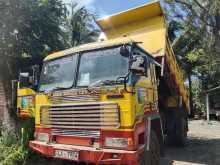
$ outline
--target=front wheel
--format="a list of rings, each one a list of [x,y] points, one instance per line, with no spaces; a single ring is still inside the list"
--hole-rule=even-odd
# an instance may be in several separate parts
[[[145,146],[144,152],[142,156],[141,157],[140,161],[140,165],[159,165],[160,163],[160,146],[158,138],[156,134],[153,130],[151,130],[150,143],[149,151],[147,151],[147,146]]]

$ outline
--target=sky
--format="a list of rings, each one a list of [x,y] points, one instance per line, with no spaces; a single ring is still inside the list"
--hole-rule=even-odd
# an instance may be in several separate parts
[[[80,7],[81,6],[84,6],[89,10],[96,14],[98,18],[101,18],[106,16],[111,15],[118,12],[129,9],[130,8],[136,7],[140,5],[142,5],[150,1],[151,0],[62,0],[66,3],[70,3],[68,2],[74,1],[78,3]]]

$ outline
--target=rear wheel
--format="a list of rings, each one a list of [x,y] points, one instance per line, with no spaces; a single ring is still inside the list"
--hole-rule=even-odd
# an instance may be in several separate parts
[[[187,137],[187,119],[183,118],[185,117],[181,117],[179,118],[175,118],[174,121],[171,131],[169,131],[168,136],[168,144],[178,146],[176,147],[181,147],[185,146]]]
[[[178,123],[177,121],[176,134],[176,146],[177,146],[181,147],[186,145],[187,134],[187,130],[186,126],[187,128],[186,124],[187,124],[185,119],[183,118],[182,117]]]
[[[159,165],[160,163],[160,146],[157,135],[156,134],[153,130],[151,130],[150,143],[149,151],[147,151],[147,147],[145,147],[145,149],[140,161],[140,165]]]

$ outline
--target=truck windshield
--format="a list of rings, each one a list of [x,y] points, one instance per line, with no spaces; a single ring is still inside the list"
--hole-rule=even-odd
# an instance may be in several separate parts
[[[75,55],[71,56],[61,58],[51,61],[46,62],[43,66],[41,76],[40,82],[39,91],[48,91],[61,88],[69,88],[73,85],[74,81],[76,65],[77,56]]]
[[[77,85],[79,87],[88,86],[95,83],[108,80],[111,81],[115,81],[118,77],[127,75],[128,70],[129,62],[129,59],[120,55],[120,48],[111,48],[109,49],[101,50],[83,53],[80,60]]]

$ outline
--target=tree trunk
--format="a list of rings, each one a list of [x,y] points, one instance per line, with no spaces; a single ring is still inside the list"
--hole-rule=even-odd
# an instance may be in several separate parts
[[[215,16],[215,19],[216,25],[214,29],[215,41],[215,48],[218,53],[220,53],[220,45],[219,47],[220,43],[220,9],[219,9]]]
[[[3,124],[3,117],[5,109],[5,103],[4,92],[3,85],[0,77],[0,128]]]
[[[15,127],[15,120],[11,117],[10,98],[10,81],[7,66],[4,60],[2,58],[2,61],[0,63],[0,116],[0,124],[4,129],[13,130]]]

